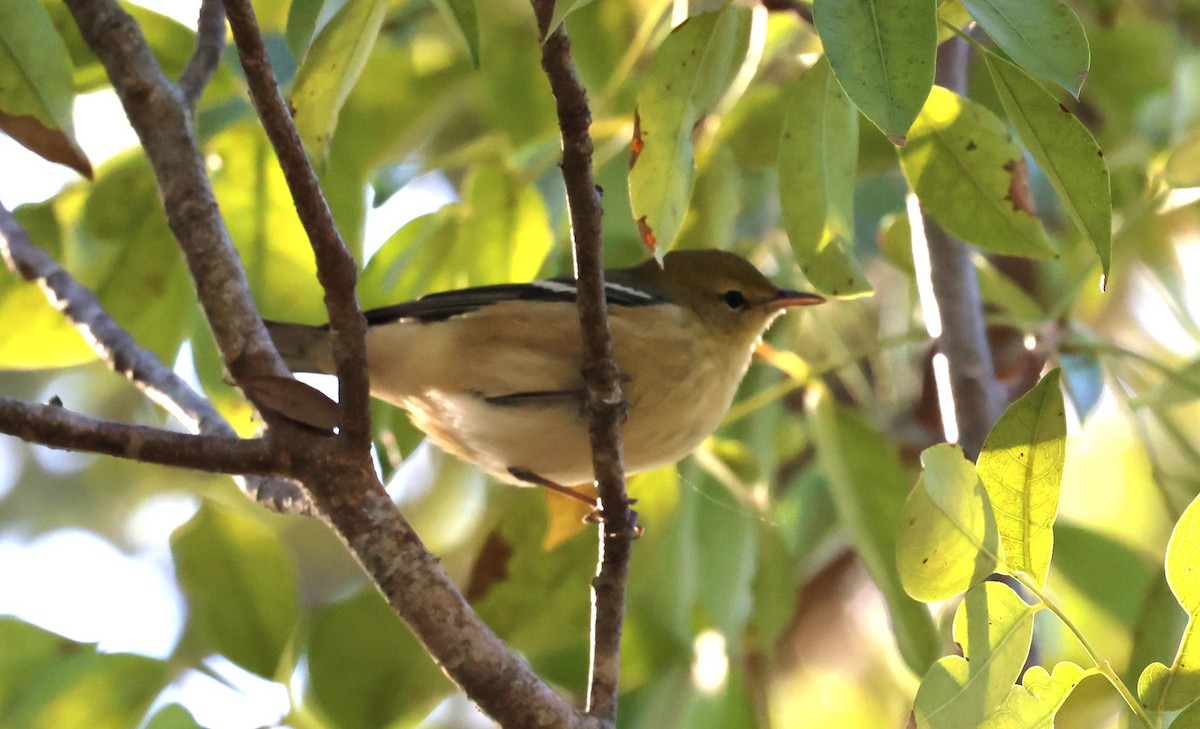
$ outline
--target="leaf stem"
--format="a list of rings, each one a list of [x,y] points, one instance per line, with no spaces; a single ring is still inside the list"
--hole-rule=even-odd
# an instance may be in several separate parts
[[[1101,658],[1098,652],[1078,627],[1050,597],[1040,589],[1036,581],[1025,572],[1016,572],[1012,574],[1018,582],[1027,589],[1071,631],[1094,663],[1098,671],[1108,679],[1127,704],[1132,712],[1147,729],[1155,729],[1155,725],[1137,699],[1116,673],[1109,662]]]

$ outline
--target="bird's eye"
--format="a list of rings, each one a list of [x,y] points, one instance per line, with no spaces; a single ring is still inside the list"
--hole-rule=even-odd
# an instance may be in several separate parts
[[[745,305],[746,301],[743,293],[737,290],[731,290],[721,294],[721,299],[726,305],[732,309],[740,309]]]

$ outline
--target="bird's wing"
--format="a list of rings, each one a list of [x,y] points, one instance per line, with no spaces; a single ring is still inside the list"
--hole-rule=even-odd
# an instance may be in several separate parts
[[[524,284],[499,284],[430,294],[409,302],[375,309],[365,312],[369,325],[384,325],[404,318],[426,323],[441,321],[475,311],[490,305],[506,301],[553,302],[575,302],[577,291],[573,279],[563,277],[536,281]],[[663,303],[668,300],[663,294],[626,285],[616,281],[607,281],[605,289],[609,305],[644,306]]]

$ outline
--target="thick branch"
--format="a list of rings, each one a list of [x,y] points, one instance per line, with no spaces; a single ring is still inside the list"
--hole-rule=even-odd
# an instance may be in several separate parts
[[[11,270],[26,280],[39,285],[51,303],[67,317],[110,369],[127,377],[154,402],[166,410],[192,432],[231,438],[237,438],[236,432],[217,412],[208,400],[198,394],[153,354],[136,342],[107,312],[89,289],[81,285],[46,252],[34,244],[10,212],[0,204],[0,252]],[[276,511],[292,513],[309,513],[310,505],[306,496],[297,484],[281,478],[251,476],[237,479],[239,485],[251,498]]]
[[[612,351],[605,296],[601,232],[602,207],[592,173],[592,142],[589,130],[591,120],[586,93],[575,70],[565,24],[561,24],[544,40],[542,64],[556,99],[562,139],[562,168],[570,212],[583,344],[583,373],[588,389],[589,434],[592,448],[594,471],[601,503],[600,559],[593,585],[592,650],[588,700],[588,713],[612,722],[616,720],[619,683],[620,645],[625,609],[625,592],[635,521],[625,489],[620,425],[625,405],[620,385],[620,373]],[[550,0],[532,0],[542,36],[546,33],[555,4]]]
[[[959,434],[959,442],[972,461],[978,456],[988,433],[998,417],[1002,406],[1002,391],[996,378],[990,347],[987,339],[982,302],[976,272],[969,247],[943,229],[927,215],[923,215],[930,263],[933,293],[941,316],[941,333],[937,345],[948,361],[951,393],[939,393],[940,398],[952,397]],[[958,93],[965,93],[969,46],[961,39],[955,38],[943,45],[939,52],[936,83]]]
[[[191,112],[176,87],[167,80],[132,18],[113,0],[66,0],[85,41],[102,62],[153,167],[167,219],[187,261],[202,306],[227,369],[235,381],[254,375],[290,376],[276,352],[257,311],[241,263],[221,217],[193,134]]]
[[[176,83],[188,108],[194,109],[201,95],[217,69],[225,39],[225,15],[221,0],[203,0],[199,13],[195,50]]]
[[[261,35],[249,0],[224,0],[253,101],[276,153],[302,223],[315,253],[318,277],[325,292],[325,304],[330,317],[334,357],[341,390],[342,432],[352,448],[367,450],[370,445],[370,416],[365,344],[366,324],[356,297],[357,264],[343,242],[269,63]]]
[[[179,433],[146,426],[124,424],[96,419],[72,412],[61,406],[33,404],[0,396],[0,433],[16,436],[26,441],[56,448],[94,452],[145,462],[218,473],[267,475],[280,473],[285,467],[277,451],[266,441]]]
[[[604,723],[581,714],[548,686],[480,620],[444,572],[437,557],[430,553],[393,503],[370,468],[359,469],[334,462],[304,463],[300,469],[320,512],[328,520],[398,615],[408,624],[440,667],[482,710],[506,728],[604,729]]]

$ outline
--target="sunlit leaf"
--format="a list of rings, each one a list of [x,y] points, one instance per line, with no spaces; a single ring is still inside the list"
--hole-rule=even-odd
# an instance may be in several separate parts
[[[1054,565],[1056,574],[1068,581],[1097,607],[1134,631],[1138,628],[1139,616],[1158,571],[1150,567],[1144,557],[1122,542],[1092,529],[1068,523],[1059,522],[1054,525]],[[1172,609],[1178,612],[1172,600]]]
[[[1029,72],[1048,79],[1060,85],[1077,97],[1087,75],[1090,62],[1090,52],[1084,28],[1072,9],[1060,0],[962,0],[978,23],[998,45],[1019,64]]]
[[[692,195],[695,173],[691,136],[695,127],[717,101],[731,79],[746,48],[749,26],[749,14],[747,9],[731,5],[720,11],[695,15],[675,29],[659,47],[638,93],[629,184],[632,207],[644,244],[655,247],[656,255],[661,255],[671,248],[681,227]]]
[[[451,690],[451,686],[413,635],[372,587],[365,587],[345,599],[327,606],[316,615],[308,641],[308,668],[313,696],[323,711],[343,729],[372,729],[389,726],[401,719],[409,719],[404,725],[413,725]]]
[[[5,647],[0,659],[0,725],[25,729],[119,729],[138,725],[149,704],[167,682],[167,668],[163,662],[138,655],[100,653],[92,646],[72,641],[11,617],[0,617],[0,640]]]
[[[0,6],[0,129],[46,159],[67,165],[90,178],[92,173],[91,166],[74,138],[72,68],[70,56],[47,11],[39,0],[5,0]]]
[[[1165,177],[1168,183],[1174,187],[1180,188],[1200,186],[1200,130],[1195,130],[1186,137],[1171,150],[1164,171]]]
[[[1034,608],[1027,605],[1009,586],[996,582],[985,582],[969,591],[959,606],[954,618],[954,639],[962,648],[963,656],[947,656],[940,659],[924,676],[918,689],[913,710],[918,729],[961,729],[978,726],[999,707],[1009,693],[1025,662],[1032,639]]]
[[[837,406],[830,395],[820,387],[810,389],[810,410],[816,414],[813,423],[820,462],[831,483],[831,493],[842,525],[847,529],[860,559],[887,600],[901,654],[914,672],[924,672],[940,651],[937,634],[927,609],[905,593],[904,575],[897,565],[895,553],[904,546],[896,541],[901,522],[907,478],[892,446],[859,414]]]
[[[1168,583],[1176,599],[1189,615],[1189,621],[1172,665],[1155,662],[1146,667],[1139,679],[1137,689],[1138,696],[1144,706],[1157,712],[1181,709],[1200,697],[1200,627],[1197,619],[1200,614],[1200,516],[1200,496],[1187,507],[1175,526],[1168,544],[1165,567]]]
[[[821,60],[787,91],[789,98],[779,149],[779,196],[784,225],[801,269],[816,288],[831,295],[850,296],[870,293],[872,289],[852,253],[854,237],[854,196],[857,178],[858,113],[841,90],[826,61]]]
[[[179,582],[188,600],[190,626],[206,641],[228,658],[244,668],[266,678],[274,677],[298,619],[298,591],[294,570],[274,532],[257,520],[207,502],[191,520],[177,529],[171,537],[171,549]]]
[[[537,277],[553,243],[547,211],[539,193],[519,180],[511,171],[495,167],[480,167],[473,170],[464,182],[463,203],[446,206],[436,213],[414,219],[389,238],[371,260],[360,279],[358,289],[367,308],[397,303],[427,293],[476,285],[532,280]]]
[[[957,445],[941,444],[929,448],[922,454],[923,474],[903,505],[896,551],[900,577],[906,592],[914,598],[925,601],[946,599],[966,590],[991,574],[1000,563],[1002,551],[994,514],[985,489],[974,467]]]
[[[933,84],[937,37],[936,1],[930,0],[909,0],[903,3],[889,3],[878,0],[815,0],[813,8],[814,20],[827,56],[839,83],[853,103],[894,142],[902,145]]]
[[[306,147],[318,166],[323,166],[338,120],[341,109],[365,64],[381,27],[388,5],[384,0],[349,0],[322,30],[315,40],[297,74],[291,97],[297,129]]]
[[[1061,662],[1054,666],[1052,675],[1041,666],[1032,666],[1026,672],[1020,685],[1013,686],[996,711],[979,725],[979,729],[1052,729],[1055,715],[1074,689],[1090,672],[1073,663]]]
[[[1020,148],[1011,140],[1003,123],[984,107],[941,87],[935,87],[912,128],[906,146],[900,149],[901,168],[926,212],[950,232],[988,251],[1030,257],[1055,256],[1055,251],[1033,207],[1025,161]]]
[[[1053,543],[1052,527],[1057,511],[1065,459],[1066,419],[1060,383],[1061,370],[1055,368],[1032,389],[1009,407],[990,432],[978,460],[978,472],[988,492],[1003,545],[1006,563],[1010,570],[1028,573],[1040,586],[1044,586],[1050,562]]]
[[[1105,278],[1109,276],[1112,242],[1112,209],[1108,166],[1094,138],[1080,120],[1024,71],[995,54],[988,53],[985,58],[1005,110],[1018,135],[1056,192],[1067,215],[1085,235],[1097,251]]]
[[[213,174],[213,189],[226,221],[230,235],[241,256],[252,293],[265,316],[274,319],[317,324],[326,321],[322,292],[317,281],[313,253],[292,201],[284,178],[268,141],[257,124],[247,122],[232,126],[213,139],[209,146],[210,158],[221,162]]]

